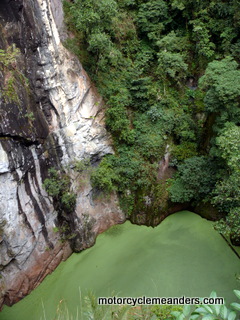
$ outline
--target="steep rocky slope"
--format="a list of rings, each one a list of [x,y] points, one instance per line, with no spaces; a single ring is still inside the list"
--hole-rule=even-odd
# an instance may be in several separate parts
[[[0,306],[4,303],[9,305],[17,301],[39,284],[46,275],[71,254],[72,250],[79,251],[93,244],[97,234],[112,225],[123,221],[124,217],[118,207],[116,197],[99,201],[93,199],[88,174],[80,181],[73,169],[75,160],[90,159],[92,165],[96,165],[103,155],[113,152],[110,139],[104,127],[104,112],[101,99],[90,82],[79,61],[62,46],[61,39],[64,35],[63,16],[61,0],[3,0],[0,4],[0,30],[1,66],[0,79],[1,89],[0,112],[0,274]],[[68,166],[68,170],[72,180],[72,188],[77,195],[76,208],[71,217],[71,227],[75,237],[72,247],[66,242],[60,242],[61,235],[53,230],[58,224],[58,214],[54,208],[52,200],[42,186],[49,167],[59,168]]]

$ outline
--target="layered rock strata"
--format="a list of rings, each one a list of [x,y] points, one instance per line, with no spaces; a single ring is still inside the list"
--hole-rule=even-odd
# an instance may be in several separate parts
[[[104,113],[102,101],[78,60],[63,47],[60,36],[64,34],[63,15],[61,0],[2,0],[0,6],[0,33],[1,63],[0,80],[1,88],[0,111],[0,272],[0,306],[4,303],[10,305],[22,298],[40,283],[47,274],[54,270],[58,264],[72,253],[72,249],[67,241],[61,242],[61,236],[54,227],[58,226],[58,213],[54,207],[53,202],[42,186],[50,167],[67,168],[72,180],[72,191],[77,194],[77,204],[71,218],[76,236],[75,249],[79,251],[93,244],[97,234],[114,224],[124,221],[124,217],[118,206],[115,195],[108,199],[95,200],[92,196],[93,192],[89,179],[89,175],[85,174],[84,179],[73,171],[75,160],[89,159],[93,167],[105,154],[112,153],[111,141],[104,127]],[[5,60],[11,56],[12,60]]]

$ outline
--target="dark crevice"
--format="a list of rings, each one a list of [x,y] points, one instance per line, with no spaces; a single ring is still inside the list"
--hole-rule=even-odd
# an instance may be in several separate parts
[[[17,199],[18,207],[18,211],[20,215],[23,215],[24,221],[24,222],[31,231],[32,234],[35,238],[34,229],[33,231],[32,227],[27,218],[27,216],[23,210],[21,204],[18,191],[17,189]]]
[[[26,176],[24,180],[25,188],[27,194],[30,198],[34,207],[34,210],[38,220],[41,223],[42,227],[42,233],[44,237],[46,242],[49,243],[48,234],[45,224],[45,220],[44,215],[38,203],[33,195],[30,187],[30,183],[27,176]]]
[[[34,170],[33,170],[30,172],[31,176],[35,183],[36,189],[37,194],[38,192],[39,200],[44,211],[44,212],[48,212],[49,211],[49,207],[46,201],[43,196],[42,197],[41,191],[37,177],[36,166],[34,166]]]
[[[231,249],[238,258],[240,259],[240,254],[236,251],[234,247],[223,234],[220,233],[220,234],[222,237],[226,242]]]
[[[0,134],[0,140],[3,139],[11,139],[15,141],[19,142],[19,143],[29,147],[30,146],[35,145],[39,145],[40,143],[40,142],[36,140],[32,141],[34,140],[29,140],[23,137],[15,135],[7,134]]]
[[[4,269],[5,268],[11,264],[15,261],[15,257],[14,257],[5,264],[4,265],[0,264],[0,269]]]
[[[90,91],[91,87],[91,85],[84,94],[84,95],[76,111],[77,112],[83,104],[85,101]]]

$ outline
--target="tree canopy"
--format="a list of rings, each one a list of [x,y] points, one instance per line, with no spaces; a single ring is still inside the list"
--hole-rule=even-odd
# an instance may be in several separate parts
[[[134,215],[136,208],[147,211],[144,200],[147,196],[158,206],[159,200],[155,192],[163,186],[159,180],[159,165],[167,149],[171,152],[170,165],[178,171],[168,187],[170,198],[172,202],[182,202],[199,203],[209,201],[225,214],[239,215],[238,192],[233,188],[239,185],[240,83],[239,59],[240,55],[240,2],[236,0],[231,1],[221,0],[84,0],[77,0],[73,2],[65,2],[66,22],[76,38],[67,40],[66,45],[77,54],[106,102],[106,125],[113,138],[115,154],[104,159],[93,177],[94,185],[105,191],[117,190],[123,204],[132,204],[128,213]],[[225,222],[232,220],[229,215]]]

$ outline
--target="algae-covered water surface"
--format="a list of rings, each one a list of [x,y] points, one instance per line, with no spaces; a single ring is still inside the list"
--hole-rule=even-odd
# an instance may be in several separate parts
[[[42,318],[53,319],[60,301],[64,301],[67,305],[70,312],[74,314],[79,306],[80,294],[84,295],[90,290],[94,292],[96,296],[110,296],[113,292],[121,296],[183,296],[208,296],[212,290],[217,291],[218,296],[223,296],[229,301],[235,299],[232,290],[240,288],[240,284],[236,276],[240,271],[240,261],[224,240],[212,227],[212,223],[189,211],[182,211],[168,217],[156,228],[132,225],[129,221],[122,225],[112,227],[106,232],[98,237],[95,246],[79,254],[74,254],[65,262],[61,263],[57,269],[43,281],[43,282],[34,292],[12,307],[5,307],[0,314],[0,320],[37,320]]]

